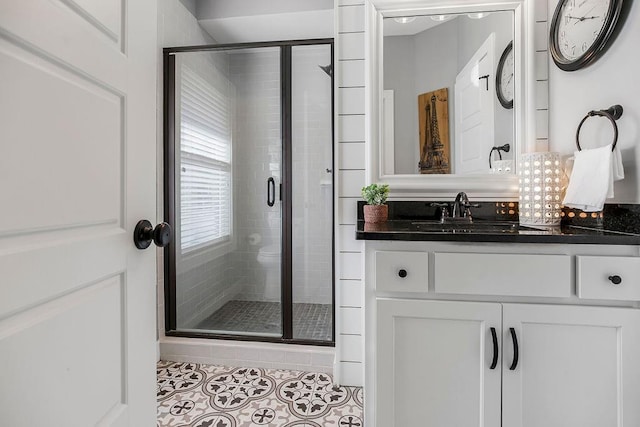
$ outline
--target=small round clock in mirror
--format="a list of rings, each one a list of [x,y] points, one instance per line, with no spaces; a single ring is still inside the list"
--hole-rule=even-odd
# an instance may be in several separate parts
[[[510,42],[503,52],[498,64],[496,74],[496,88],[497,96],[502,106],[507,109],[513,109],[514,91],[514,65],[513,42]]]
[[[565,71],[574,71],[582,68],[596,61],[605,51],[618,23],[624,0],[560,0],[557,6],[551,23],[550,34],[550,50],[555,63],[561,69]]]

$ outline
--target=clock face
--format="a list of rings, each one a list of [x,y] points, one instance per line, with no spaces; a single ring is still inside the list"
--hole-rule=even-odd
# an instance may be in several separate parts
[[[558,20],[557,34],[558,46],[561,55],[569,61],[574,61],[584,55],[596,41],[604,29],[611,2],[611,0],[566,0],[562,6]]]
[[[513,49],[510,49],[507,54],[504,61],[501,72],[500,79],[500,88],[503,96],[506,101],[513,101],[514,97],[514,62]]]
[[[509,109],[513,108],[514,92],[515,88],[514,79],[514,60],[513,41],[504,50],[499,61],[496,76],[496,89],[498,98],[503,107]]]

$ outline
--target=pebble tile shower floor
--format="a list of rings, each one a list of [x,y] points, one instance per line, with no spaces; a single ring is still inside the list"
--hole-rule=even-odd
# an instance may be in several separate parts
[[[245,301],[231,300],[207,318],[198,324],[196,329],[223,331],[237,331],[281,335],[281,303],[273,302]],[[331,304],[293,303],[293,338],[301,339],[332,341],[332,319]]]
[[[363,397],[362,388],[334,386],[331,376],[322,373],[252,368],[236,368],[190,363],[160,361],[157,366],[157,396],[158,412],[157,427],[247,427],[262,426],[285,427],[363,427],[362,413]]]

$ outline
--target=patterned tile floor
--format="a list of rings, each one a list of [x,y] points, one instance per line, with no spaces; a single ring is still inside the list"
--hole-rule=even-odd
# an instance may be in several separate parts
[[[235,331],[281,335],[281,312],[280,303],[273,302],[247,301],[231,300],[207,318],[198,324],[196,329],[223,331]],[[328,341],[332,340],[332,321],[331,304],[293,303],[293,338]]]
[[[200,364],[160,361],[157,366],[157,388],[158,416],[157,427],[251,427],[255,426],[296,427],[363,427],[362,414],[363,388],[333,386],[330,375],[320,373],[252,368],[233,368]]]

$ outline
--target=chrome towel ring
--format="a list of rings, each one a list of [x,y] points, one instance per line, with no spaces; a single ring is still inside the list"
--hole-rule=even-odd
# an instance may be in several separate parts
[[[608,119],[611,123],[613,127],[614,131],[614,138],[612,146],[612,152],[616,146],[618,138],[618,128],[616,122],[622,115],[623,111],[623,107],[620,105],[615,105],[605,110],[593,110],[587,113],[587,114],[581,121],[577,129],[576,136],[576,143],[578,151],[581,151],[580,140],[579,142],[580,131],[583,124],[589,117],[598,116],[604,117]]]

